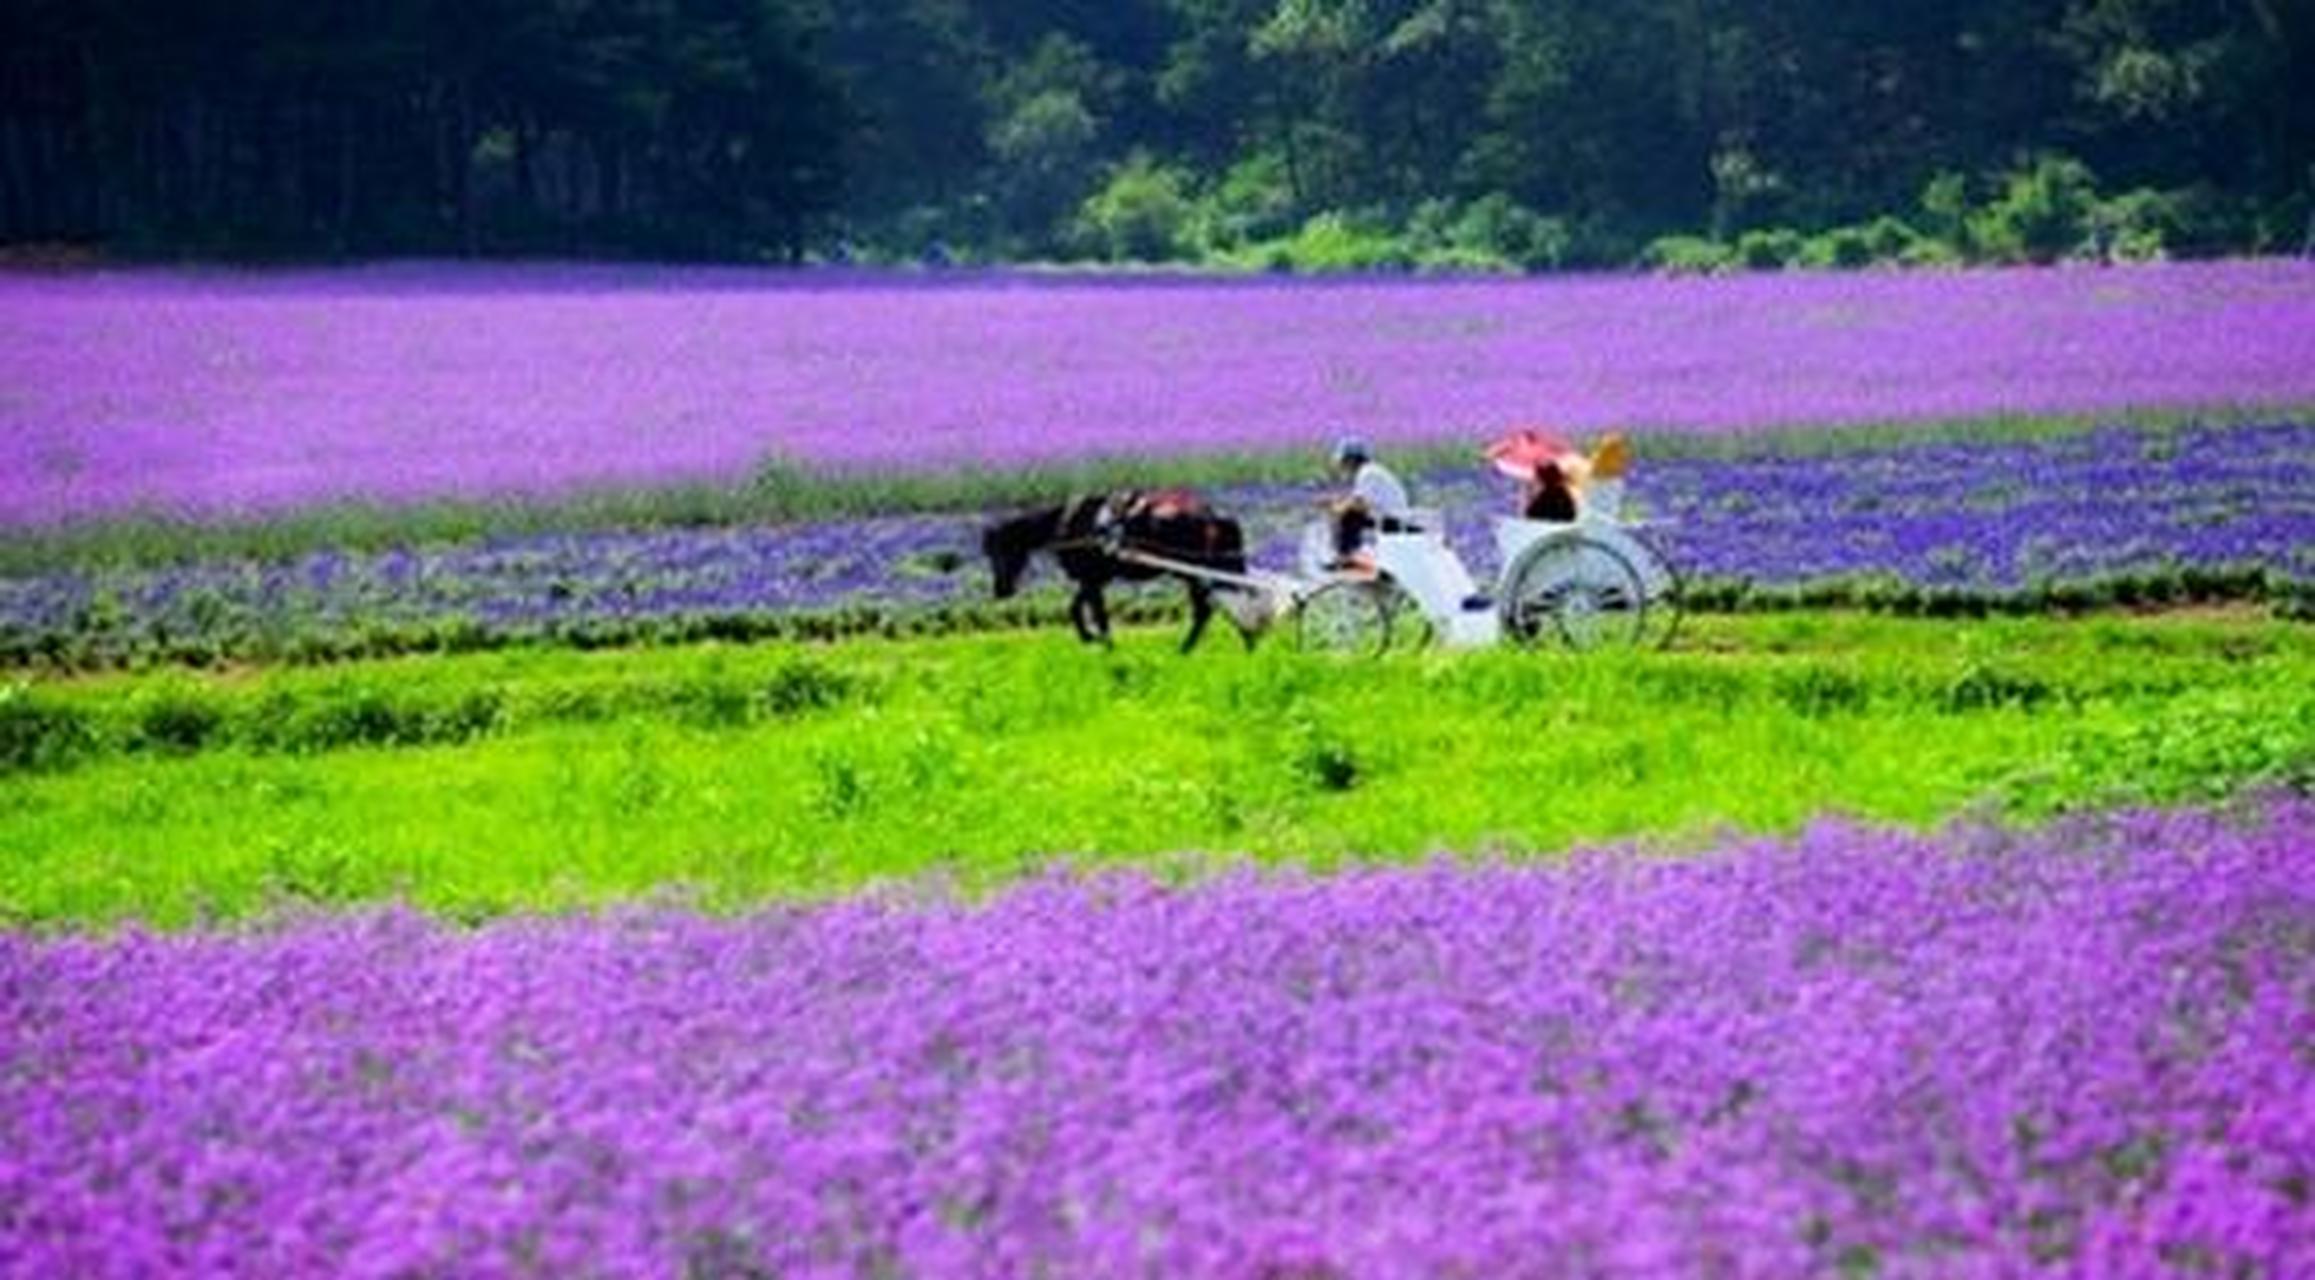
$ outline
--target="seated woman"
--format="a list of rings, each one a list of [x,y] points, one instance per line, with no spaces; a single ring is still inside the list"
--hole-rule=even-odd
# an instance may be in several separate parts
[[[1529,520],[1568,523],[1578,518],[1577,498],[1572,483],[1560,464],[1555,461],[1542,461],[1535,464],[1528,480],[1523,508],[1523,517]]]
[[[1620,509],[1623,477],[1629,462],[1629,447],[1622,434],[1607,434],[1588,455],[1550,434],[1529,427],[1511,433],[1488,447],[1487,454],[1498,470],[1523,482],[1522,514],[1525,519],[1564,523],[1576,521],[1587,505],[1613,518]]]

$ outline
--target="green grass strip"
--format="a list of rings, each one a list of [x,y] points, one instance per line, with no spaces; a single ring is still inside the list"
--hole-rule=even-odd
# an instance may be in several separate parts
[[[0,775],[0,919],[39,928],[140,920],[168,927],[397,898],[462,918],[580,908],[678,889],[710,907],[829,895],[926,875],[979,889],[1066,859],[1128,861],[1179,874],[1247,858],[1321,866],[1458,851],[1530,854],[1631,836],[1678,850],[1727,830],[1787,831],[1820,814],[1923,825],[1975,808],[2026,818],[2087,805],[2203,799],[2255,785],[2315,785],[2315,633],[2249,616],[1943,622],[1803,613],[1701,620],[1683,652],[1647,655],[1433,654],[1355,663],[1218,646],[1182,660],[1165,633],[1135,632],[1112,654],[1047,633],[823,646],[715,646],[595,653],[537,650],[208,676],[104,677],[20,689],[14,701],[78,718],[102,742]],[[167,742],[170,717],[211,726]]]
[[[870,599],[824,609],[767,609],[654,617],[586,616],[535,629],[495,630],[456,615],[403,623],[368,620],[336,627],[301,621],[279,628],[227,628],[215,633],[127,634],[100,629],[0,636],[0,695],[34,677],[177,666],[200,669],[249,664],[340,664],[405,656],[551,647],[591,650],[709,643],[834,642],[863,638],[910,639],[1031,628],[1067,628],[1067,593],[1050,581],[1004,602],[977,596],[935,604],[888,604]],[[1683,584],[1682,607],[1688,613],[1750,613],[1829,609],[1857,610],[1903,617],[1978,618],[2001,615],[2077,615],[2113,611],[2257,605],[2284,619],[2315,620],[2315,584],[2267,566],[2179,567],[1998,589],[1915,584],[1890,575],[1860,575],[1769,586],[1738,580],[1692,579]],[[1168,582],[1120,589],[1111,601],[1112,617],[1122,624],[1186,624],[1189,609],[1177,585]],[[15,760],[5,726],[0,728],[0,770]]]

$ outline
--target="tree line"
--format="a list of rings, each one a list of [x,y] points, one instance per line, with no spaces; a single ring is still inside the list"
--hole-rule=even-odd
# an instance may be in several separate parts
[[[118,256],[584,255],[743,260],[1145,260],[1268,267],[1714,265],[2303,250],[2315,201],[2315,0],[1957,0],[1891,5],[1825,0],[368,0],[5,0],[0,3],[0,243],[91,246]]]

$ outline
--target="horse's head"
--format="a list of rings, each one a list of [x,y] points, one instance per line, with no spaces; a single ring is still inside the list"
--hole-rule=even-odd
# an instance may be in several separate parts
[[[993,596],[1001,600],[1014,596],[1018,591],[1033,551],[1051,537],[1040,538],[1037,518],[1028,517],[999,522],[985,529],[982,539],[982,548],[991,565]]]

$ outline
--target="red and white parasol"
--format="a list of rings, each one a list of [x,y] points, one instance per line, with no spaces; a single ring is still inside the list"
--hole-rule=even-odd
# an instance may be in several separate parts
[[[1544,463],[1556,464],[1564,475],[1581,475],[1585,458],[1580,451],[1563,439],[1541,428],[1526,427],[1512,430],[1487,446],[1485,455],[1497,470],[1507,476],[1524,481],[1533,479]]]

